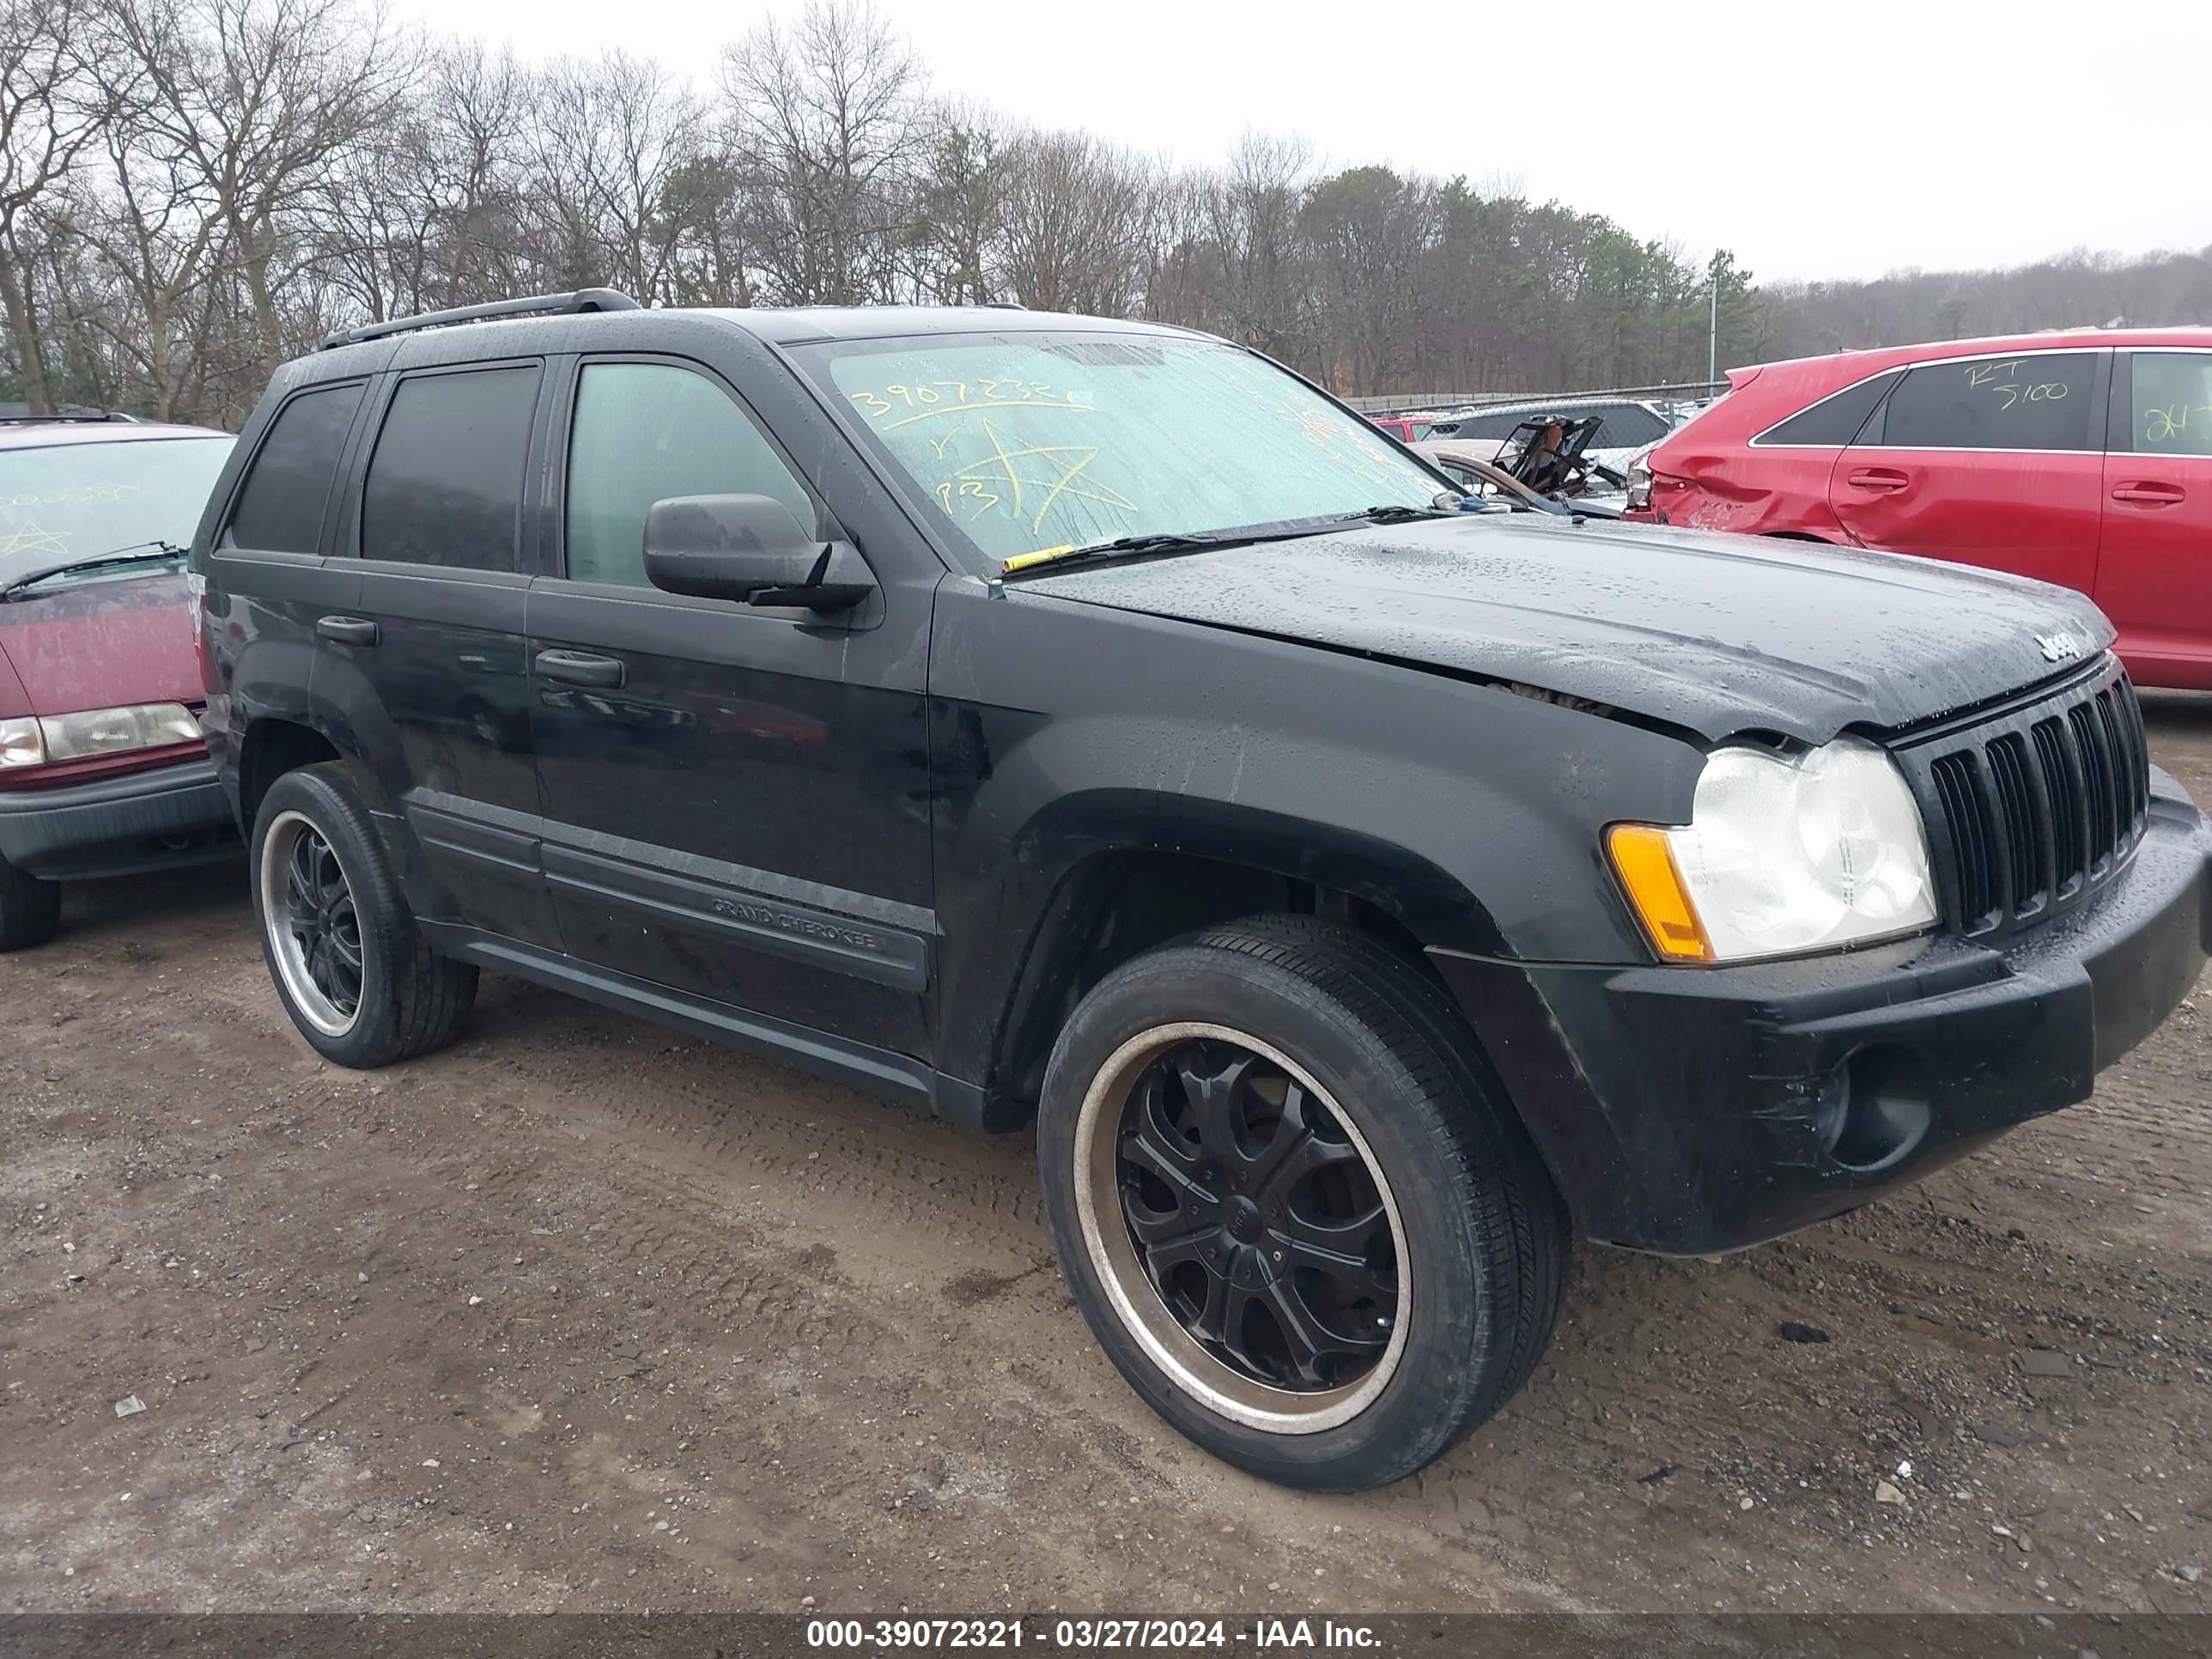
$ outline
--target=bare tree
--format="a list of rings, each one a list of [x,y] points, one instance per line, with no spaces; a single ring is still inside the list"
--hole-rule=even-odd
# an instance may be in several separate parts
[[[1126,316],[1141,300],[1142,254],[1149,241],[1152,180],[1145,166],[1133,157],[1084,133],[1024,134],[1009,146],[1003,198],[1003,257],[1009,289],[1030,307]]]
[[[647,299],[662,296],[676,256],[677,225],[665,210],[669,184],[699,153],[702,117],[698,100],[656,64],[616,51],[590,62],[556,59],[535,86],[528,192],[558,253],[563,285],[613,284]]]
[[[345,148],[392,116],[415,70],[416,50],[377,12],[363,11],[349,0],[111,0],[114,44],[137,76],[133,118],[148,143],[194,171],[212,199],[226,233],[226,248],[250,296],[258,354],[267,373],[282,364],[293,341],[279,310],[276,269],[289,218],[309,207],[328,170]]]
[[[0,6],[0,300],[28,406],[33,413],[52,413],[53,403],[47,383],[40,331],[25,278],[24,233],[38,206],[58,190],[83,148],[96,137],[106,111],[86,82],[80,56],[82,32],[74,0],[6,0]]]
[[[1211,294],[1222,331],[1285,360],[1310,360],[1314,344],[1311,291],[1298,218],[1313,179],[1312,152],[1304,140],[1247,132],[1233,149],[1223,171],[1208,180],[1199,198],[1205,237],[1217,265]]]
[[[934,123],[934,140],[918,178],[914,218],[906,240],[905,297],[950,304],[986,303],[996,291],[994,250],[1004,210],[1006,137],[988,112],[972,106],[943,106]]]
[[[323,266],[355,309],[372,319],[455,305],[487,294],[513,291],[535,276],[521,228],[526,141],[532,94],[510,52],[494,56],[474,41],[440,46],[429,52],[420,82],[392,115],[342,149],[319,178],[311,212]]]
[[[785,303],[855,303],[885,296],[892,286],[899,250],[915,219],[918,184],[934,140],[935,112],[922,96],[924,75],[911,51],[866,0],[814,0],[792,25],[766,21],[724,53],[720,73],[730,152],[752,202],[757,235],[754,250],[772,297]]]

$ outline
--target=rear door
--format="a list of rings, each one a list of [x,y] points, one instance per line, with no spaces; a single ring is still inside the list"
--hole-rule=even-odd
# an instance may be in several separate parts
[[[663,592],[646,582],[641,547],[647,512],[657,499],[704,493],[768,495],[826,538],[838,532],[825,507],[729,384],[702,365],[676,356],[587,356],[576,368],[566,437],[553,452],[562,484],[556,572],[538,581],[530,599],[538,763],[544,803],[544,865],[568,952],[600,968],[878,1051],[926,1055],[925,1000],[933,933],[923,672],[934,571],[902,574],[863,545],[883,591],[856,612],[829,617]]]
[[[2151,684],[2212,690],[2212,351],[2136,351],[2121,354],[2116,368],[2110,449],[2104,464],[2105,500],[2095,599],[2118,629],[2120,652],[2137,679]]]
[[[304,387],[279,405],[244,470],[226,520],[209,550],[209,641],[219,661],[218,682],[243,703],[231,723],[241,731],[246,720],[267,716],[311,721],[303,700],[313,667],[317,623],[323,615],[346,609],[358,599],[358,574],[349,561],[325,559],[342,464],[362,411],[369,381],[366,378]]]
[[[359,594],[349,615],[323,621],[326,658],[351,677],[359,750],[369,758],[386,796],[400,807],[453,919],[488,933],[552,947],[558,940],[537,857],[538,803],[524,617],[532,572],[526,568],[521,511],[545,368],[534,358],[410,370],[391,379],[345,540],[358,553]]]
[[[1830,476],[1830,504],[1845,532],[1866,546],[1967,563],[2043,580],[2087,593],[2094,588],[2102,500],[2104,410],[2112,353],[2093,350],[2030,352],[1920,363],[1905,373],[1854,443],[1840,453]]]

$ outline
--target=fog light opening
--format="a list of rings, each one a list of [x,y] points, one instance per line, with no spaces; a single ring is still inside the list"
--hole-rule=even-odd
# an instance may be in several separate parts
[[[1905,1158],[1921,1143],[1932,1120],[1924,1066],[1915,1054],[1900,1047],[1881,1045],[1857,1050],[1834,1073],[1817,1109],[1816,1122],[1825,1148],[1835,1163],[1860,1172],[1877,1171]]]

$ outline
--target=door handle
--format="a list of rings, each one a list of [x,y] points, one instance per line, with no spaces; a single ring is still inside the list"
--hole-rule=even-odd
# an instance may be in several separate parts
[[[2125,481],[2112,490],[2112,498],[2118,501],[2153,507],[2181,504],[2185,499],[2185,492],[2179,487],[2163,483],[2148,481]]]
[[[627,674],[622,659],[565,650],[545,650],[535,657],[536,670],[546,678],[564,684],[605,689],[623,687]]]
[[[336,642],[373,647],[379,642],[380,633],[379,623],[370,620],[339,616],[326,616],[319,619],[314,626],[318,637]]]
[[[1893,493],[1906,489],[1911,482],[1909,476],[1902,471],[1887,468],[1861,468],[1847,475],[1847,483],[1852,487],[1877,493]]]

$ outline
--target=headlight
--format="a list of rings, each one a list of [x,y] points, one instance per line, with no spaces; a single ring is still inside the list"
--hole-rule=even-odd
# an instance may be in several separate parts
[[[201,741],[204,735],[195,715],[180,703],[153,703],[42,717],[34,723],[45,752],[40,757],[36,739],[24,760],[9,759],[10,764],[53,763]],[[8,727],[33,723],[10,721]],[[0,750],[6,750],[5,739],[0,739]]]
[[[1900,773],[1885,751],[1862,740],[1843,738],[1792,758],[1748,747],[1725,747],[1710,755],[1696,789],[1691,823],[1686,828],[1620,823],[1608,833],[1608,849],[1632,902],[1661,957],[1672,961],[1733,961],[1808,952],[1920,932],[1937,919],[1921,814]]]

